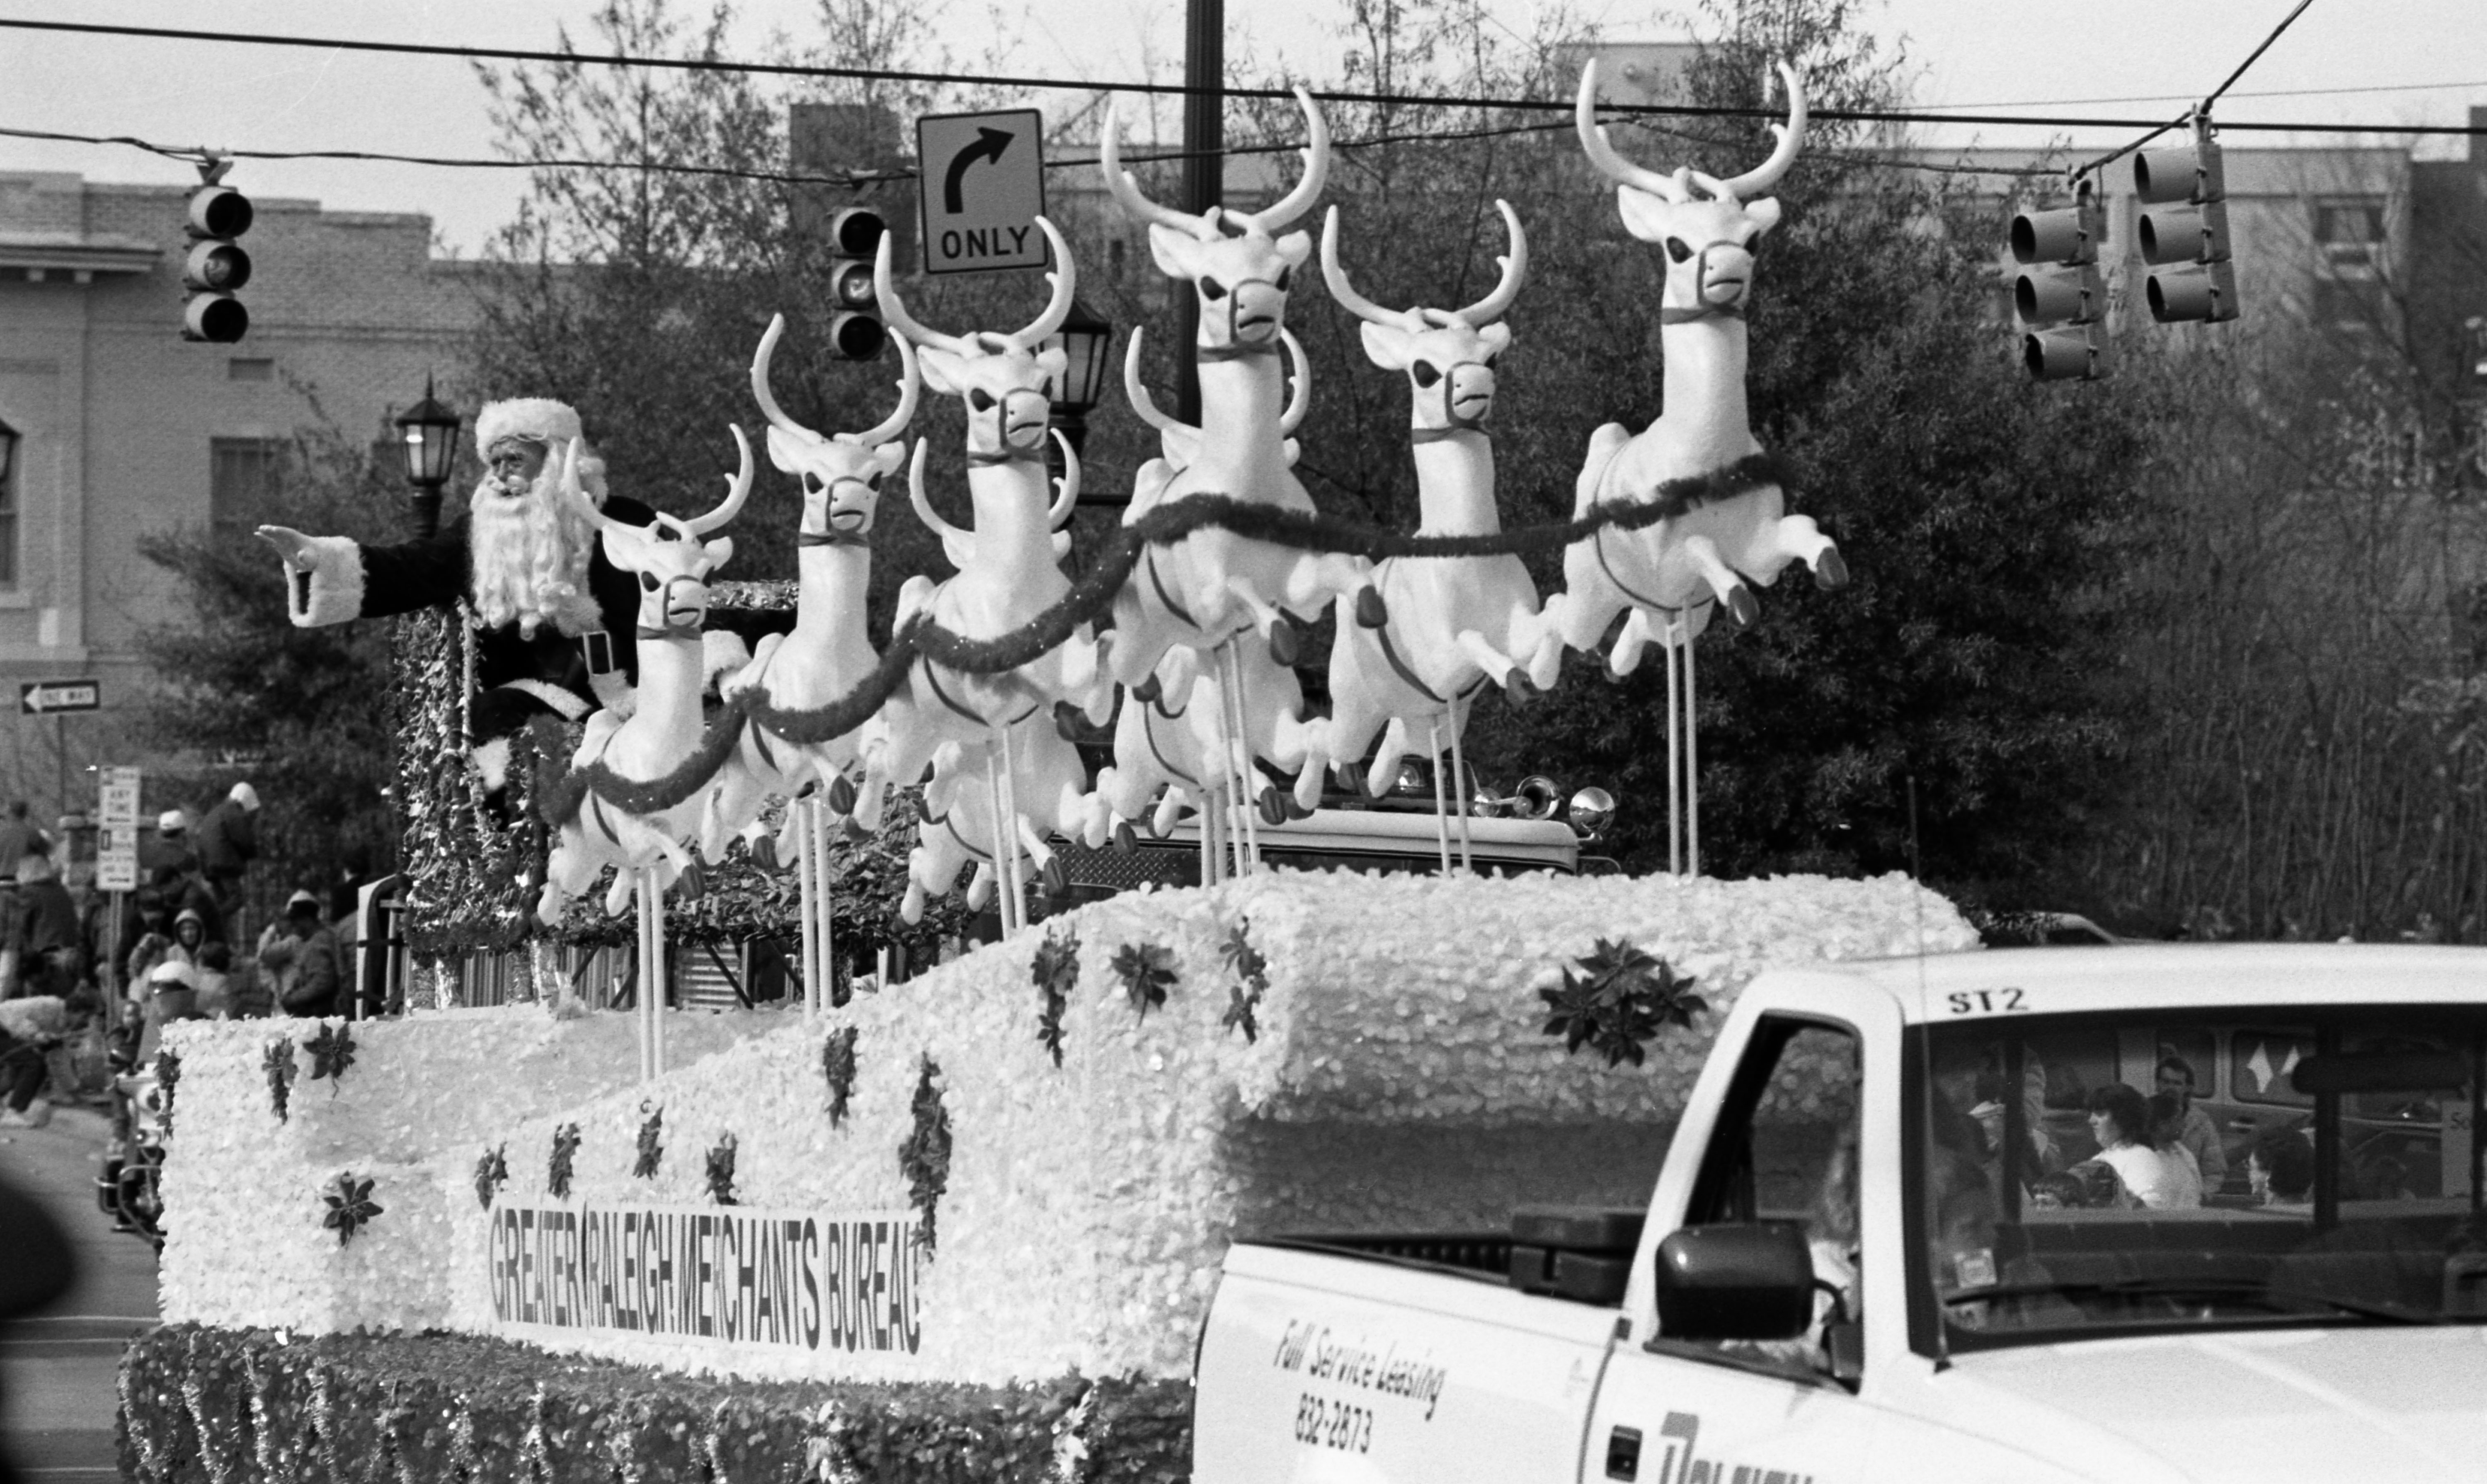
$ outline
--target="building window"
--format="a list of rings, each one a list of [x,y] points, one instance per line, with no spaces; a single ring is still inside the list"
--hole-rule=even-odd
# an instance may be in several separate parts
[[[2318,202],[2313,205],[2313,310],[2318,324],[2381,329],[2386,325],[2389,309],[2384,272],[2388,243],[2387,205],[2383,200],[2370,198]]]
[[[277,440],[253,438],[218,438],[211,441],[210,521],[215,530],[248,533],[272,511],[281,488],[284,444]]]

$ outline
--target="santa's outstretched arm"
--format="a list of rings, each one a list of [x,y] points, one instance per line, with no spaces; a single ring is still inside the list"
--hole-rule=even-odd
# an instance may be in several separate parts
[[[295,627],[321,627],[364,617],[384,616],[455,602],[464,590],[466,573],[465,525],[462,520],[431,537],[384,546],[368,546],[345,537],[313,537],[283,526],[260,526],[256,534],[278,551],[286,567],[289,616]]]

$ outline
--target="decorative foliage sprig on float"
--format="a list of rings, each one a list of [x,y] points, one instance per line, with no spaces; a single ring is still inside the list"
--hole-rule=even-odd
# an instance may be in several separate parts
[[[293,1045],[290,1038],[281,1038],[266,1048],[263,1059],[263,1068],[268,1090],[272,1110],[281,1122],[289,1121],[290,1089],[296,1074]]]
[[[1128,943],[1118,949],[1110,962],[1110,966],[1121,982],[1130,1002],[1143,1021],[1148,1009],[1165,1005],[1168,992],[1178,980],[1171,949],[1153,943]]]
[[[1257,1008],[1270,988],[1267,958],[1249,941],[1249,917],[1238,919],[1219,949],[1235,981],[1230,986],[1230,1003],[1220,1020],[1224,1029],[1242,1029],[1248,1044],[1257,1044]]]
[[[328,1208],[321,1224],[337,1232],[340,1246],[345,1246],[362,1226],[383,1212],[383,1208],[370,1198],[375,1181],[371,1178],[356,1179],[350,1172],[340,1172],[332,1181],[323,1197]]]
[[[663,1109],[642,1103],[646,1115],[638,1131],[632,1174],[635,1179],[653,1179],[657,1173],[663,1154],[662,1135]]]
[[[939,1067],[929,1055],[921,1058],[919,1079],[911,1101],[911,1129],[898,1150],[900,1171],[908,1184],[910,1204],[921,1214],[921,1238],[928,1251],[936,1246],[936,1218],[938,1199],[946,1190],[953,1137],[939,1084]]]
[[[181,1077],[181,1060],[179,1054],[170,1050],[161,1050],[154,1065],[154,1074],[161,1103],[161,1120],[164,1133],[169,1136],[173,1128],[176,1092]]]
[[[738,1148],[738,1139],[732,1132],[722,1134],[717,1143],[708,1151],[705,1163],[705,1186],[710,1196],[719,1205],[728,1206],[737,1204],[735,1182]]]
[[[1078,977],[1078,939],[1075,928],[1050,929],[1033,954],[1031,976],[1041,999],[1038,1039],[1057,1069],[1062,1065],[1064,1029],[1062,1019]]]
[[[506,1160],[506,1143],[487,1152],[479,1159],[474,1175],[474,1183],[479,1205],[489,1210],[499,1189],[507,1182],[509,1175]]]
[[[1689,1026],[1694,1014],[1708,1009],[1691,977],[1678,974],[1664,962],[1626,940],[1598,939],[1592,952],[1576,961],[1580,972],[1565,967],[1560,986],[1539,991],[1550,1011],[1543,1033],[1564,1038],[1568,1054],[1585,1046],[1606,1055],[1608,1066],[1644,1063],[1644,1047],[1667,1025]]]
[[[573,1122],[561,1125],[554,1133],[547,1168],[546,1190],[557,1199],[567,1199],[572,1185],[573,1157],[580,1141],[580,1126]]]
[[[824,1043],[822,1062],[828,1097],[826,1110],[832,1130],[840,1127],[848,1111],[856,1078],[857,1068],[855,1048],[858,1035],[857,1027],[848,1026],[830,1033]]]

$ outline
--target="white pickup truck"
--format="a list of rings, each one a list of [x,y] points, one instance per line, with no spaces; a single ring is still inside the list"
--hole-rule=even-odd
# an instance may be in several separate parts
[[[1780,1484],[2344,1479],[2487,1481],[2487,1230],[2477,1125],[2487,1068],[2487,950],[2431,947],[2203,945],[2001,951],[1766,972],[1740,995],[1694,1087],[1647,1210],[1523,1209],[1505,1233],[1293,1236],[1238,1243],[1225,1261],[1197,1360],[1194,1477],[1199,1483]],[[2149,1095],[2163,1091],[2159,1147],[2151,1144]]]

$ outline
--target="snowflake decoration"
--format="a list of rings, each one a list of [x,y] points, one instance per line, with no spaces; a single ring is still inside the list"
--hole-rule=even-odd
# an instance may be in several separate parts
[[[353,1063],[356,1047],[347,1022],[340,1022],[333,1026],[323,1024],[319,1034],[309,1039],[303,1047],[315,1058],[311,1078],[315,1080],[322,1078],[341,1079],[343,1075]]]
[[[340,1172],[323,1194],[328,1210],[322,1220],[323,1227],[336,1230],[341,1246],[347,1244],[359,1228],[383,1212],[384,1208],[369,1199],[375,1181],[369,1177],[357,1181],[350,1172]]]
[[[709,1194],[720,1205],[729,1206],[737,1204],[735,1183],[738,1143],[736,1136],[730,1132],[723,1134],[717,1144],[709,1150],[706,1159],[705,1182]]]
[[[635,1156],[632,1173],[635,1179],[653,1179],[657,1172],[662,1157],[662,1109],[643,1103],[641,1107],[648,1112],[638,1131]]]
[[[1677,973],[1664,962],[1629,942],[1598,939],[1592,952],[1577,961],[1580,973],[1564,968],[1562,986],[1539,991],[1551,1011],[1543,1033],[1565,1038],[1567,1054],[1586,1046],[1605,1054],[1610,1067],[1628,1061],[1636,1066],[1644,1064],[1644,1047],[1667,1025],[1689,1026],[1693,1014],[1708,1009],[1707,1001],[1693,992],[1695,980]]]
[[[1166,1003],[1168,990],[1177,982],[1172,951],[1156,943],[1124,944],[1110,961],[1110,967],[1122,982],[1131,1003],[1143,1021],[1148,1009]]]

